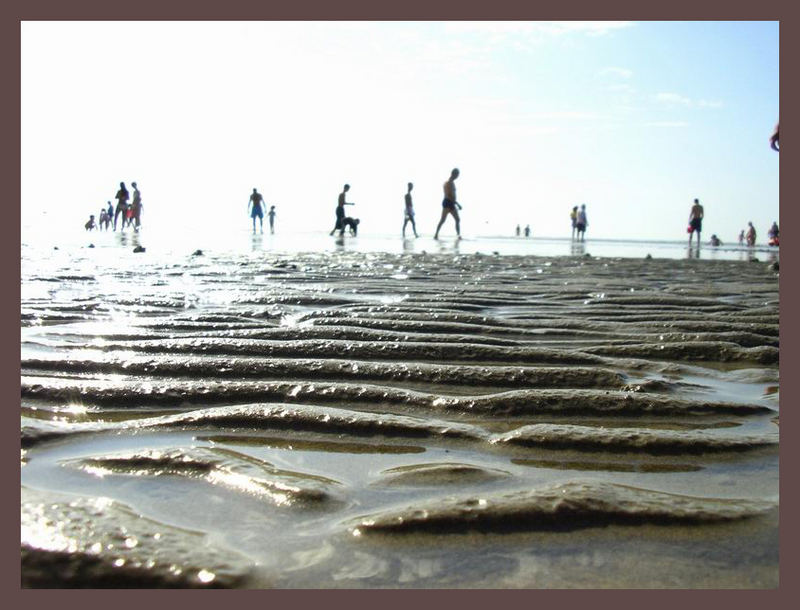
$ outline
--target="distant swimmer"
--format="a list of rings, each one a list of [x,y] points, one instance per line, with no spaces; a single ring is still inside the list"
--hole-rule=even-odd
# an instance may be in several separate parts
[[[125,186],[124,182],[120,182],[120,187],[115,196],[118,203],[113,217],[114,219],[114,232],[117,228],[118,217],[122,214],[122,223],[121,230],[124,229],[126,213],[127,213],[129,194]]]
[[[775,128],[769,140],[771,148],[776,151],[779,151],[779,122],[775,127]]]
[[[256,233],[256,218],[259,218],[261,233],[263,233],[263,220],[264,212],[263,208],[264,204],[263,196],[259,193],[255,187],[248,201],[248,209],[252,219],[253,225],[253,233]]]
[[[442,202],[442,213],[440,221],[435,232],[434,239],[438,239],[438,234],[448,215],[452,215],[455,221],[456,231],[459,239],[461,238],[460,233],[460,220],[458,212],[462,207],[457,201],[456,194],[456,190],[454,182],[458,177],[460,173],[458,169],[454,168],[451,172],[450,178],[443,184],[444,198]]]
[[[578,206],[573,206],[572,210],[570,213],[570,218],[572,230],[572,235],[571,239],[574,240],[576,235],[577,225]]]
[[[716,234],[712,234],[712,235],[709,242],[711,246],[717,247],[723,245],[723,242],[718,238]]]
[[[689,234],[689,244],[691,247],[692,235],[696,232],[697,234],[697,246],[699,247],[700,243],[702,226],[702,221],[704,217],[704,211],[702,206],[697,198],[695,198],[690,213],[688,222],[689,222],[688,232]]]
[[[268,216],[270,228],[270,233],[274,235],[274,221],[276,213],[275,211],[275,207],[276,206],[272,205],[268,213]]]
[[[579,241],[584,241],[585,237],[585,232],[588,225],[588,221],[586,212],[585,207],[586,209],[586,204],[581,204],[580,208],[577,213],[576,220],[576,234]]]
[[[350,188],[350,184],[345,184],[342,191],[339,195],[336,210],[336,223],[329,235],[333,235],[336,230],[340,230],[340,236],[344,236],[345,224],[345,212],[344,205],[355,205],[351,202],[345,202],[346,194]]]
[[[85,224],[85,230],[90,231],[95,229],[96,227],[95,220],[95,216],[94,215],[90,215],[89,219]]]
[[[412,222],[411,223],[415,238],[418,237],[415,224],[414,212],[411,192],[413,188],[413,184],[410,181],[407,186],[407,192],[405,195],[405,204],[404,221],[402,231],[403,238],[405,237],[405,233],[408,222]]]
[[[133,194],[132,202],[130,208],[130,221],[134,226],[134,230],[138,232],[141,222],[141,218],[142,204],[141,195],[136,182],[132,182]]]
[[[746,242],[747,246],[754,246],[756,241],[756,231],[752,223],[749,220],[748,225],[748,229],[746,233]]]

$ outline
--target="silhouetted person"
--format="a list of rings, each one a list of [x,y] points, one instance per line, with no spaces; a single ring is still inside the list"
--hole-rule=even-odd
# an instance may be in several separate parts
[[[709,242],[711,246],[717,247],[723,245],[722,241],[718,238],[716,234],[712,234],[712,235]]]
[[[408,189],[405,195],[405,210],[403,227],[402,232],[403,236],[405,236],[406,227],[409,221],[411,223],[415,238],[418,237],[415,224],[414,212],[411,192],[413,188],[413,184],[410,181],[407,186]]]
[[[95,216],[94,215],[90,215],[89,219],[85,224],[85,230],[90,231],[96,228],[95,220]]]
[[[435,232],[434,239],[438,239],[439,232],[446,219],[448,214],[452,215],[455,221],[456,231],[460,240],[460,220],[458,212],[462,207],[457,201],[456,194],[456,190],[454,182],[458,177],[460,172],[456,167],[451,172],[450,178],[443,184],[444,198],[442,202],[442,213],[440,221]]]
[[[754,246],[756,241],[756,232],[752,222],[748,222],[748,229],[746,235],[746,240],[747,246]]]
[[[531,230],[529,225],[526,225],[525,229],[524,230],[524,234],[526,238],[530,237]]]
[[[138,232],[141,222],[141,214],[142,206],[141,195],[136,182],[132,182],[133,194],[132,202],[130,207],[131,215],[131,221],[134,226],[134,230]]]
[[[274,221],[276,213],[275,212],[275,207],[276,206],[272,205],[268,213],[268,217],[269,221],[270,229],[271,234],[274,234]]]
[[[521,232],[521,228],[519,224],[517,224],[515,232],[516,236],[520,236]]]
[[[256,218],[260,219],[259,220],[261,233],[263,233],[263,218],[264,214],[263,205],[264,205],[263,196],[258,192],[256,188],[254,188],[248,202],[248,207],[253,223],[253,233],[256,233]]]
[[[127,203],[129,198],[129,194],[125,186],[124,182],[120,182],[120,187],[115,197],[118,203],[114,215],[114,232],[117,228],[118,217],[122,214],[122,223],[121,230],[124,229],[126,213],[128,207]]]
[[[571,213],[570,211],[570,216],[572,231],[572,235],[571,239],[575,240],[577,227],[577,222],[578,206],[573,206]]]
[[[742,230],[739,235],[738,238],[739,245],[744,245],[745,241],[745,232],[746,231]]]
[[[576,235],[579,241],[584,241],[585,237],[585,231],[588,225],[588,221],[585,208],[586,208],[586,204],[581,204],[580,208],[577,212],[576,221]]]
[[[770,140],[770,146],[774,151],[779,151],[779,124],[776,124],[774,131],[770,137],[769,142]]]
[[[697,234],[697,246],[699,247],[700,243],[702,226],[702,221],[704,217],[704,211],[697,198],[695,198],[690,213],[688,223],[689,221],[689,246],[691,246],[692,236],[696,231]]]
[[[342,191],[339,195],[336,210],[336,224],[330,234],[331,236],[338,229],[340,232],[340,236],[343,236],[345,228],[345,214],[344,205],[354,205],[354,203],[348,202],[345,201],[346,194],[350,188],[349,184],[345,184]]]

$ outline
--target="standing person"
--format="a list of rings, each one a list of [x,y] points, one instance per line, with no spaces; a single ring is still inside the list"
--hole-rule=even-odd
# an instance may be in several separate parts
[[[756,241],[756,232],[754,227],[751,221],[748,221],[748,229],[746,235],[746,240],[747,246],[754,246]]]
[[[345,214],[344,205],[355,205],[351,202],[346,202],[346,194],[350,188],[350,184],[345,184],[341,193],[339,194],[336,211],[336,223],[333,229],[330,233],[331,236],[337,229],[340,230],[340,236],[344,236],[345,224],[344,225]]]
[[[126,212],[128,207],[127,202],[129,198],[129,194],[125,186],[124,182],[120,182],[120,187],[115,197],[118,201],[115,213],[114,214],[114,232],[117,228],[117,220],[121,213],[123,222],[120,230],[124,230]]]
[[[584,241],[585,237],[585,230],[588,225],[588,221],[585,208],[586,208],[586,204],[581,204],[580,209],[577,213],[576,220],[576,234],[579,241]]]
[[[271,234],[274,234],[274,221],[276,213],[275,212],[275,207],[276,206],[272,205],[268,213],[268,217],[269,221],[270,229]]]
[[[527,238],[530,236],[531,230],[529,225],[526,225],[524,232],[525,237]]]
[[[516,227],[516,236],[519,237],[521,233],[521,228],[519,224]]]
[[[695,198],[690,213],[688,223],[689,221],[689,246],[691,246],[692,236],[696,231],[697,234],[697,248],[700,244],[702,225],[702,221],[704,217],[704,211],[697,198]]]
[[[407,192],[404,197],[405,201],[405,207],[404,220],[402,232],[403,237],[405,237],[406,226],[410,220],[415,238],[418,237],[416,229],[411,191],[413,189],[413,185],[410,181],[407,186]]]
[[[743,230],[742,229],[738,237],[738,241],[739,245],[744,245],[745,239],[745,231]]]
[[[456,190],[454,182],[458,177],[460,173],[458,169],[454,168],[451,172],[450,178],[443,184],[444,196],[442,204],[442,213],[440,221],[435,232],[434,239],[438,239],[438,235],[441,228],[446,219],[448,214],[452,215],[455,221],[456,231],[459,239],[461,239],[460,232],[460,220],[458,212],[462,207],[457,201],[456,196]]]
[[[254,188],[248,202],[248,207],[253,223],[253,233],[256,233],[256,218],[260,219],[259,220],[261,233],[263,233],[263,218],[264,214],[263,207],[264,203],[263,196],[258,192],[256,188]]]
[[[769,245],[779,245],[779,228],[776,221],[774,222],[768,232]]]
[[[578,206],[573,206],[573,207],[570,213],[570,217],[572,230],[572,235],[571,239],[574,240],[576,235],[577,219],[578,210]]]
[[[140,226],[141,210],[142,206],[141,195],[136,182],[132,182],[133,192],[133,196],[131,206],[131,220],[134,225],[134,230],[138,231]]]

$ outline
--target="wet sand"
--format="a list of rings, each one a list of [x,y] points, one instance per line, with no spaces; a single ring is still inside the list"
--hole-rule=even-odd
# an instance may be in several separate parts
[[[778,273],[765,262],[356,252],[305,254],[234,253],[161,259],[144,253],[131,265],[85,250],[61,257],[22,260],[21,375],[22,585],[26,587],[216,587],[261,588],[473,587],[770,588],[778,585]]]

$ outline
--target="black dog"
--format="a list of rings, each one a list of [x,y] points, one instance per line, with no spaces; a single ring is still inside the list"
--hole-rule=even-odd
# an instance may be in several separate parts
[[[349,227],[350,233],[354,236],[356,236],[358,231],[358,226],[360,223],[360,219],[357,218],[345,217],[343,223],[345,227]]]

